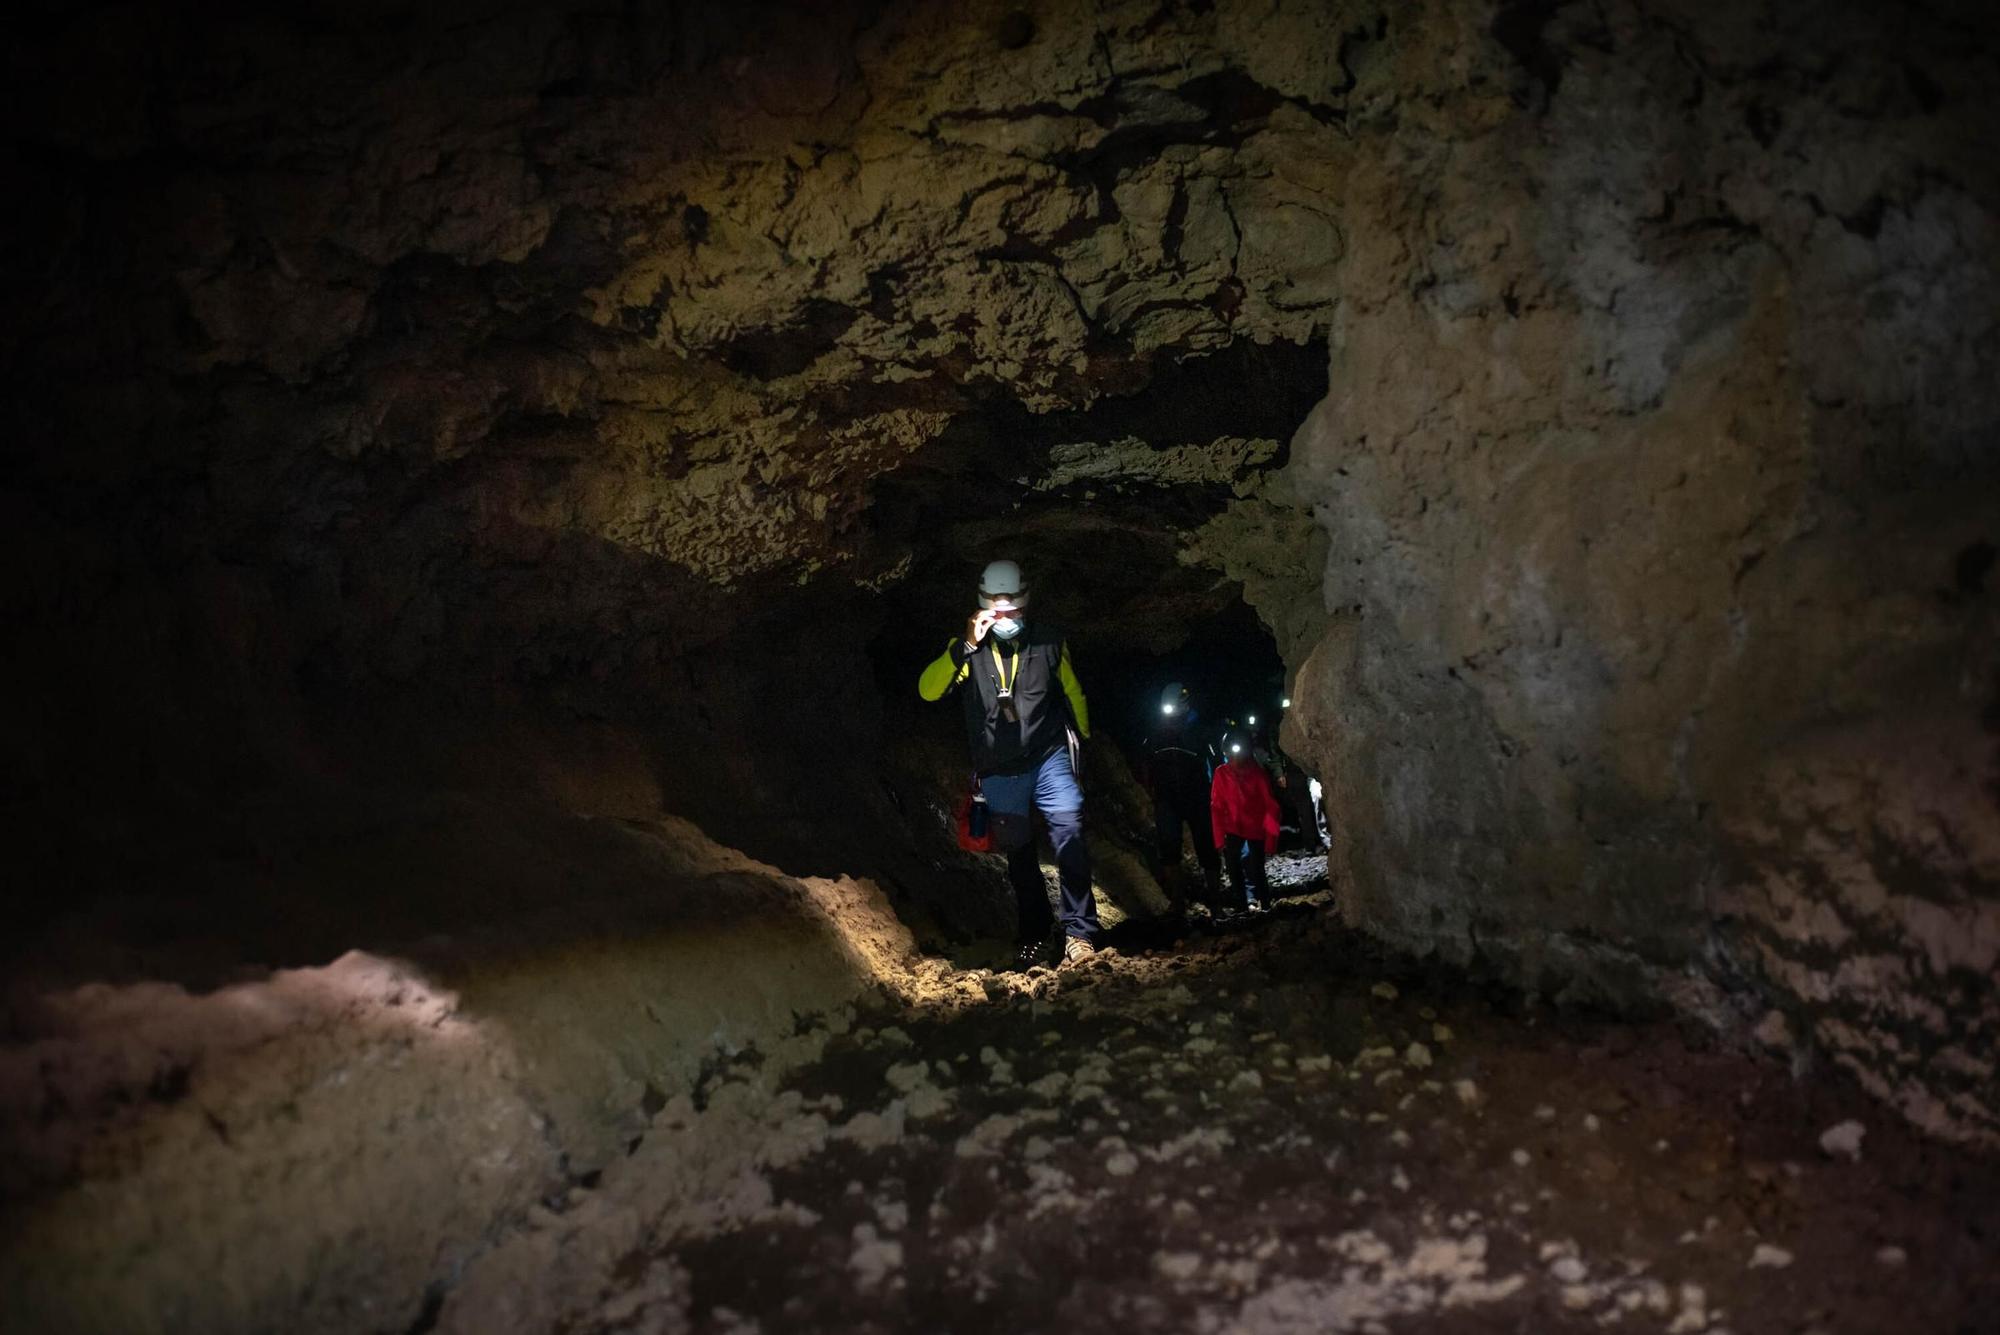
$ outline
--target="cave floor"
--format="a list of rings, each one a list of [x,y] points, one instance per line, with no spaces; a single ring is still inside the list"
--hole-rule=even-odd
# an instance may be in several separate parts
[[[1261,921],[1052,973],[980,976],[988,1001],[941,1013],[875,1014],[830,1039],[820,1060],[763,1085],[752,1053],[661,1113],[647,1139],[732,1136],[743,1158],[704,1198],[655,1219],[587,1284],[549,1309],[571,1330],[1041,1330],[1095,1326],[1147,1331],[1956,1331],[2000,1329],[2000,1190],[1995,1166],[1915,1136],[1845,1082],[1711,1046],[1675,1023],[1617,1024],[1400,968],[1338,932],[1315,905],[1293,903]],[[1858,1158],[1824,1151],[1821,1134],[1850,1119],[1867,1128]],[[622,1165],[621,1202],[644,1201],[648,1168],[641,1152]]]

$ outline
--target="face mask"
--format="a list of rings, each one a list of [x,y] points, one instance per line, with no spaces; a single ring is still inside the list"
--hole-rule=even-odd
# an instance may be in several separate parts
[[[1002,641],[1010,641],[1014,639],[1022,632],[1023,622],[1019,617],[1010,617],[997,620],[991,625],[991,633]]]

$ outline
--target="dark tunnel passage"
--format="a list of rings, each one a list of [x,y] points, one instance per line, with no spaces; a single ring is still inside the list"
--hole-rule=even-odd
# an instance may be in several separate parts
[[[372,3],[298,6],[34,5],[5,48],[0,432],[9,887],[0,927],[0,1330],[25,1332],[966,1331],[1348,1332],[1642,1330],[1666,1335],[2000,1330],[2000,585],[2000,113],[1996,11],[1970,3],[1427,0],[1414,6],[1295,3]],[[977,772],[995,846],[966,848],[955,825]]]

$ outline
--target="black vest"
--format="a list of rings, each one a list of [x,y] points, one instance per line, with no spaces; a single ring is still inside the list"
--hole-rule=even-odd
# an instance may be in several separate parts
[[[1163,727],[1160,734],[1148,738],[1146,744],[1147,776],[1156,799],[1168,798],[1189,811],[1205,809],[1209,797],[1210,775],[1204,742],[1200,740],[1198,729],[1177,721]]]
[[[1058,675],[1064,640],[1060,630],[1031,621],[1010,645],[989,634],[972,654],[961,659],[969,668],[969,678],[960,689],[974,769],[980,774],[1017,773],[1029,769],[1066,742],[1071,712]],[[1005,669],[1017,722],[1008,722],[1001,710],[999,669]],[[959,659],[965,650],[962,642],[954,648],[953,657]],[[994,649],[998,647],[1000,662],[996,667]]]

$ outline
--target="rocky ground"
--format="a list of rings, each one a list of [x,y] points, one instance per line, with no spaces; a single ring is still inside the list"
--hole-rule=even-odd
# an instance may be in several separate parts
[[[1333,928],[1320,895],[1174,941],[1133,937],[1083,966],[1019,975],[973,971],[954,1001],[837,1019],[819,1061],[779,1075],[748,1051],[660,1110],[625,1160],[547,1204],[530,1227],[475,1264],[430,1315],[443,1330],[520,1326],[595,1331],[1038,1330],[1067,1327],[1254,1332],[1627,1329],[1670,1333],[2000,1330],[2000,1171],[1915,1136],[1846,1083],[1721,1049],[1674,1023],[1617,1024],[1411,972]]]

